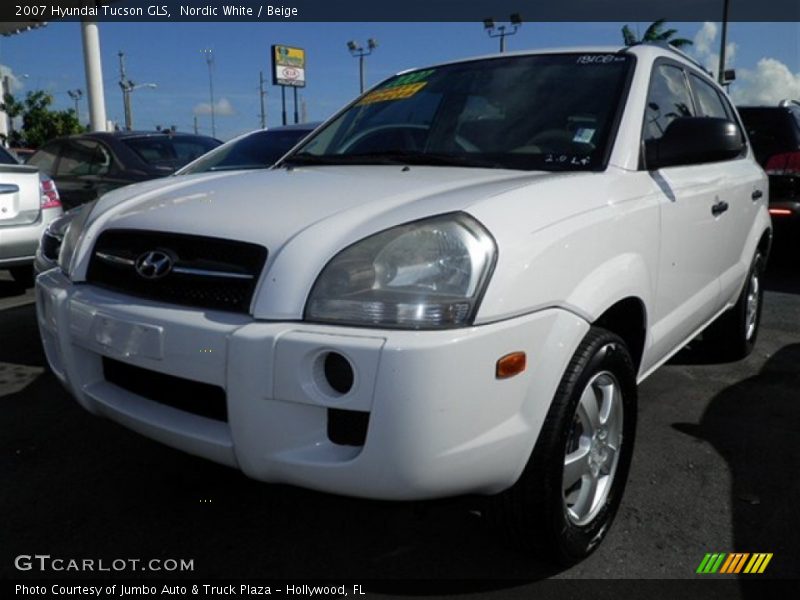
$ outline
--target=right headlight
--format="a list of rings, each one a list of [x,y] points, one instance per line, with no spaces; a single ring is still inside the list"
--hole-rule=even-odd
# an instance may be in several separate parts
[[[467,326],[472,323],[496,259],[496,244],[491,236],[479,222],[462,212],[422,220],[395,227],[371,236],[343,250],[332,259],[317,278],[308,299],[305,317],[309,321],[370,326],[421,329]]]

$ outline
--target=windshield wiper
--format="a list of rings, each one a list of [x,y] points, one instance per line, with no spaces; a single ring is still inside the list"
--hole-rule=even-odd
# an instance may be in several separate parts
[[[495,168],[505,168],[502,164],[497,162],[465,155],[457,155],[430,153],[402,150],[391,150],[380,152],[357,154],[314,155],[307,153],[302,153],[289,156],[282,162],[291,164],[342,165],[358,164],[371,165],[420,165],[443,166],[461,166]]]
[[[505,166],[500,163],[476,156],[464,154],[449,154],[402,150],[392,150],[368,155],[373,161],[389,164],[418,165],[483,167],[488,168],[502,168]]]
[[[281,165],[291,164],[294,165],[329,165],[352,164],[353,162],[348,155],[316,155],[305,152],[297,154],[292,154],[281,161]]]

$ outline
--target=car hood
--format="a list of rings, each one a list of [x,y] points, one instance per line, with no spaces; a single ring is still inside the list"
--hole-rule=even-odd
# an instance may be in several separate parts
[[[106,226],[200,234],[252,242],[275,248],[281,247],[290,238],[322,221],[346,214],[351,228],[385,214],[399,213],[396,218],[418,218],[438,213],[465,209],[474,202],[520,186],[545,175],[488,169],[441,168],[362,167],[346,166],[227,172],[178,177],[169,180],[151,181],[124,188],[102,197],[94,212],[104,218]]]
[[[271,318],[299,317],[306,294],[320,270],[341,249],[369,235],[398,224],[448,212],[465,211],[478,215],[491,209],[493,198],[527,195],[527,189],[543,187],[536,184],[564,178],[583,177],[586,173],[549,173],[451,167],[351,166],[316,167],[199,174],[141,183],[111,192],[98,201],[84,235],[73,276],[83,280],[88,264],[88,252],[100,231],[110,228],[138,229],[202,235],[256,243],[267,247],[268,257],[260,287],[269,297],[273,309],[260,314]],[[562,218],[565,209],[547,210],[545,201],[538,227]],[[568,211],[585,210],[576,202]],[[561,199],[554,206],[570,206]]]

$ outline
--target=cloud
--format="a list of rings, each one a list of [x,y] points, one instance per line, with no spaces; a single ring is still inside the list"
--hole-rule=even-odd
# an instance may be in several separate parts
[[[775,58],[765,57],[759,60],[755,69],[736,68],[736,81],[731,85],[730,94],[734,102],[741,105],[774,105],[785,98],[800,98],[800,73],[792,73],[788,66]],[[720,55],[715,50],[719,44],[717,40],[719,29],[716,23],[705,22],[694,37],[692,51],[699,62],[716,75]],[[726,45],[726,68],[733,68],[736,56],[737,45],[731,42]]]
[[[694,37],[691,49],[696,59],[716,78],[719,65],[719,55],[718,50],[719,44],[717,41],[718,27],[716,23],[710,22],[704,22],[701,28]],[[738,47],[733,41],[726,43],[726,68],[729,69],[733,68]]]
[[[711,47],[712,42],[715,40],[717,33],[717,25],[712,22],[705,22],[694,38],[692,47],[698,56],[706,56],[712,52]]]
[[[11,68],[5,65],[0,65],[0,79],[8,78],[10,90],[13,93],[19,91],[24,85],[21,78],[14,74]],[[28,76],[23,74],[22,78],[26,78]]]
[[[228,99],[223,97],[218,100],[214,105],[214,112],[215,116],[231,116],[237,114],[235,109]],[[195,106],[193,110],[193,115],[211,115],[211,103],[200,103]]]
[[[800,73],[794,73],[783,63],[773,58],[763,58],[757,62],[756,70],[737,69],[737,80],[731,94],[735,103],[739,104],[762,105],[774,105],[783,99],[800,98]]]

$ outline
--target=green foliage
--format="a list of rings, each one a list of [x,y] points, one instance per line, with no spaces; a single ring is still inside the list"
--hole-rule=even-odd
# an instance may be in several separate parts
[[[50,108],[54,101],[53,96],[45,91],[29,91],[21,102],[11,94],[5,94],[2,105],[3,110],[14,120],[21,118],[22,122],[22,129],[14,129],[7,138],[10,146],[37,148],[47,141],[59,136],[83,132],[85,128],[81,126],[74,109],[57,111]]]
[[[626,25],[621,29],[625,46],[630,46],[642,42],[667,42],[671,45],[677,48],[682,48],[694,44],[691,40],[683,38],[677,38],[673,37],[677,34],[677,29],[664,29],[665,19],[659,19],[649,25],[640,41],[630,28]]]

